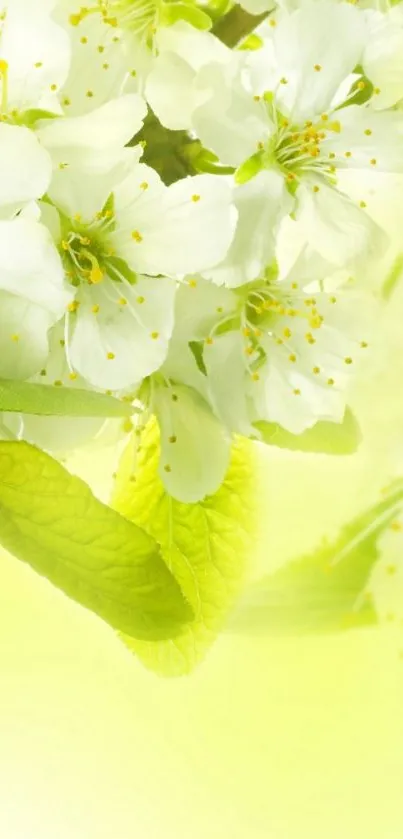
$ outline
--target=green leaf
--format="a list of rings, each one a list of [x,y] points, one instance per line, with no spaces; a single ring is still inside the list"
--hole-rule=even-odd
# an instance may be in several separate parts
[[[262,151],[259,151],[246,160],[236,171],[235,176],[235,180],[237,184],[244,184],[250,180],[264,168],[264,155]]]
[[[246,595],[233,616],[229,629],[236,632],[266,633],[276,635],[297,635],[327,633],[355,627],[374,625],[377,620],[371,597],[365,588],[378,557],[377,539],[392,520],[396,512],[403,504],[403,482],[392,487],[381,501],[356,518],[343,529],[338,539],[331,544],[324,544],[312,553],[292,562],[256,583]]]
[[[169,640],[158,643],[142,643],[127,637],[123,638],[128,647],[135,652],[147,667],[162,675],[175,676],[189,673],[203,657],[219,631],[240,589],[256,535],[254,516],[256,511],[255,486],[254,445],[250,442],[238,438],[234,444],[230,466],[224,483],[216,494],[196,504],[181,503],[168,496],[158,476],[159,436],[157,423],[152,420],[143,432],[139,443],[134,440],[130,443],[123,457],[119,470],[113,506],[153,536],[161,546],[163,556],[195,613],[195,622],[187,625]],[[137,462],[133,481],[133,464],[136,458]]]
[[[264,443],[291,450],[312,453],[321,453],[333,455],[346,455],[354,453],[357,449],[361,441],[361,435],[359,426],[351,410],[347,408],[342,424],[325,421],[318,422],[315,426],[298,435],[290,433],[277,424],[263,421],[259,421],[253,424],[261,434]]]
[[[77,388],[66,388],[30,383],[17,380],[5,379],[0,379],[0,411],[23,413],[47,416],[94,417],[126,417],[133,414],[133,408],[129,403],[98,393]]]
[[[209,30],[212,26],[212,21],[208,14],[201,9],[191,3],[181,2],[171,2],[163,4],[161,11],[161,24],[169,26],[179,21],[183,20],[189,23],[196,28],[202,30]]]
[[[142,639],[167,638],[192,616],[176,582],[161,559],[159,548],[150,536],[95,498],[84,482],[68,473],[59,463],[40,450],[24,442],[0,442],[0,544],[80,604],[94,612],[114,628]]]

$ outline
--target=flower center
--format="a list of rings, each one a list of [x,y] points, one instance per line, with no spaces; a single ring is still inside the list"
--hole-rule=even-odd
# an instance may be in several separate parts
[[[107,203],[106,207],[100,212],[88,223],[82,221],[80,216],[76,216],[72,219],[62,218],[62,224],[63,236],[60,247],[61,254],[67,279],[76,287],[84,283],[91,285],[98,284],[104,280],[106,276],[116,282],[129,282],[132,286],[136,281],[136,276],[127,265],[125,261],[116,256],[113,248],[110,243],[110,237],[115,225],[113,213]]]
[[[278,130],[271,143],[271,151],[280,167],[287,176],[288,180],[292,181],[305,171],[319,172],[330,175],[336,170],[332,162],[334,157],[330,151],[321,149],[322,143],[329,139],[330,132],[340,132],[340,125],[339,121],[329,121],[325,113],[317,124],[307,121],[303,127],[292,125],[285,119],[281,119]]]
[[[121,28],[140,36],[146,36],[147,41],[152,38],[156,30],[161,4],[160,0],[97,0],[96,5],[89,7],[82,7],[77,13],[70,15],[70,23],[74,26],[78,26],[89,14],[100,13],[105,24],[114,28]]]

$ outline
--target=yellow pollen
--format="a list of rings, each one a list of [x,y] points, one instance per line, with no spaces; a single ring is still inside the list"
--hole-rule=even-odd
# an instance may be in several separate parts
[[[314,65],[314,69],[316,72],[320,72],[322,70],[322,66],[318,64],[316,64]]]
[[[197,194],[193,194],[191,197],[192,202],[196,203],[200,201],[201,196]]]
[[[106,357],[108,360],[112,360],[115,359],[115,354],[112,352],[108,352],[106,356]]]
[[[254,95],[253,97],[254,101],[258,102],[261,101],[261,96],[257,95]]]
[[[335,383],[333,378],[329,378],[327,381],[327,383],[329,386],[333,386]]]
[[[81,38],[80,41],[81,44],[87,44],[88,42],[88,38],[84,36],[84,37]]]
[[[128,418],[126,419],[125,419],[122,425],[122,428],[125,433],[130,433],[133,429],[133,425],[132,421]]]
[[[139,296],[136,298],[136,302],[139,304],[143,304],[145,302],[145,298],[143,296]]]
[[[169,438],[169,443],[173,444],[177,442],[177,438],[176,435],[171,435]]]
[[[377,160],[374,158],[373,157],[370,161],[370,163],[373,167],[374,166],[377,164]]]
[[[269,21],[269,25],[274,28],[277,24],[275,20],[274,19],[270,19]]]
[[[88,98],[92,98],[94,95],[93,91],[92,90],[88,90],[86,93],[86,97]]]
[[[100,283],[103,279],[104,275],[102,271],[98,266],[95,266],[91,268],[89,280],[91,284],[96,284]]]
[[[57,86],[56,84],[52,84],[50,87],[51,91],[55,91],[57,90]]]
[[[364,90],[366,86],[365,82],[361,80],[357,84],[357,89],[362,90]]]
[[[288,80],[284,77],[280,80],[280,83],[284,85],[288,84]]]
[[[353,359],[350,357],[346,357],[344,360],[345,364],[350,365],[353,363]]]
[[[142,242],[143,241],[143,237],[142,236],[138,230],[134,230],[131,234],[132,239],[138,243]]]
[[[247,346],[244,351],[246,355],[252,355],[254,352],[254,347],[252,346]]]
[[[151,334],[151,338],[154,340],[158,339],[159,337],[159,332],[155,331],[154,330]]]
[[[297,359],[296,355],[293,353],[289,355],[288,360],[293,363],[295,363]]]
[[[319,186],[315,185],[313,188],[313,192],[316,193],[318,193],[320,190]]]
[[[366,208],[367,206],[366,202],[365,201],[361,201],[360,200],[359,205],[362,208]]]
[[[172,470],[170,465],[168,464],[167,463],[164,467],[164,471],[168,473],[170,473]]]
[[[212,345],[213,343],[213,339],[211,337],[207,337],[205,340],[205,343],[208,345]]]
[[[368,136],[371,136],[372,134],[372,130],[370,129],[366,129],[365,131],[364,129],[364,134]]]
[[[297,396],[301,395],[301,393],[300,389],[294,389],[293,392],[293,394]]]
[[[78,373],[76,372],[71,372],[69,375],[69,379],[72,381],[76,380],[78,377]]]
[[[91,311],[95,314],[97,314],[99,312],[100,308],[101,307],[97,304],[96,304],[92,307]]]
[[[140,188],[144,191],[147,190],[149,186],[148,182],[144,181],[140,184]]]
[[[128,305],[127,304],[127,300],[125,298],[121,297],[120,299],[119,297],[118,304],[122,306]]]
[[[62,240],[61,245],[62,249],[66,251],[70,250],[69,249],[69,244],[66,240]]]
[[[316,366],[312,368],[312,372],[316,375],[318,375],[320,372],[320,368],[317,366]]]
[[[53,383],[54,386],[57,387],[61,387],[63,383],[62,382],[61,380],[55,380]]]
[[[245,337],[249,337],[251,333],[251,330],[247,327],[245,327],[242,331],[242,332]]]
[[[34,64],[34,67],[37,69],[41,68],[43,66],[43,62],[39,61]]]
[[[106,70],[108,70],[110,65],[108,63],[104,63],[103,65],[103,69]]]
[[[316,339],[313,337],[311,333],[306,333],[305,337],[307,341],[309,344],[313,344],[316,343]]]
[[[257,372],[253,372],[251,376],[252,380],[256,382],[259,381],[260,377],[258,373]]]
[[[378,95],[382,92],[381,91],[379,87],[375,87],[373,93],[376,95]]]
[[[346,151],[345,153],[345,157],[348,158],[352,157],[352,153],[350,151]]]
[[[12,334],[11,336],[11,340],[14,342],[18,342],[20,337],[18,334]]]
[[[335,304],[337,302],[337,298],[334,296],[332,296],[328,299],[330,299],[330,303]]]
[[[79,302],[77,301],[71,301],[67,306],[67,311],[69,311],[71,313],[75,313],[77,310],[79,306]]]
[[[191,279],[188,284],[191,288],[196,288],[197,286],[197,281],[195,279]]]
[[[327,121],[328,119],[328,115],[325,113],[321,115],[322,122],[323,121]]]
[[[294,290],[298,289],[298,287],[299,287],[297,282],[294,282],[291,284],[291,288]]]
[[[293,335],[292,334],[291,330],[287,327],[283,330],[283,334],[285,338],[289,338]]]
[[[365,341],[361,341],[360,346],[362,348],[366,348],[368,347],[368,343]]]

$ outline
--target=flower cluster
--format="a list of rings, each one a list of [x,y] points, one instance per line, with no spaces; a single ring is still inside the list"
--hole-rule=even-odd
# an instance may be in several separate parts
[[[321,420],[343,421],[346,388],[352,371],[368,345],[371,317],[362,296],[352,289],[351,278],[363,259],[381,253],[387,237],[354,194],[350,176],[364,169],[377,187],[378,172],[403,173],[403,117],[397,105],[403,97],[403,16],[398,5],[385,12],[333,0],[303,0],[278,6],[258,0],[241,4],[257,17],[253,37],[241,32],[237,48],[230,48],[219,34],[224,9],[194,0],[92,0],[87,8],[72,0],[0,0],[0,377],[105,392],[134,403],[140,428],[153,413],[161,429],[161,476],[171,495],[192,502],[216,490],[226,474],[232,433],[260,439],[262,423],[275,423],[298,435]],[[0,416],[0,436],[27,439],[52,450],[74,446],[99,432],[101,421],[4,414]]]

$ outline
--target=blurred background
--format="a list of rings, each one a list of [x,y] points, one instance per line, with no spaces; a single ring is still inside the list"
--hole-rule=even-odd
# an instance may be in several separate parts
[[[194,676],[167,682],[145,671],[103,623],[71,602],[19,562],[0,551],[0,839],[378,839],[401,839],[403,832],[403,652],[399,629],[358,631],[327,638],[275,640],[268,638],[222,636]],[[376,499],[388,480],[403,473],[403,281],[398,283],[381,313],[370,351],[349,399],[360,421],[364,437],[360,450],[350,457],[309,456],[272,449],[260,450],[265,493],[262,503],[263,533],[253,572],[255,577],[306,551]],[[387,254],[361,271],[358,282],[379,292],[402,247],[403,180],[381,178],[376,197],[357,177],[357,197],[365,200],[372,215],[390,228],[393,243]],[[84,475],[90,474],[100,496],[106,495],[112,465],[91,453],[71,461],[71,468]]]

